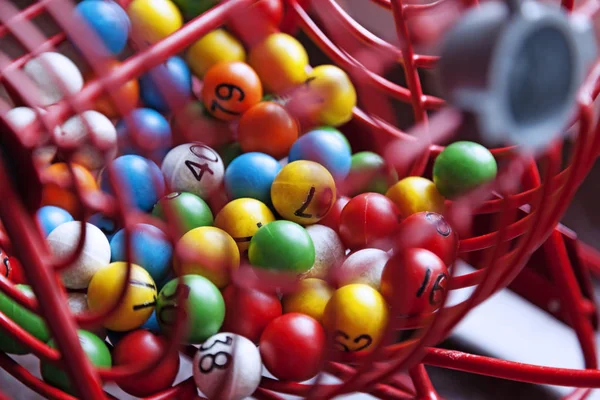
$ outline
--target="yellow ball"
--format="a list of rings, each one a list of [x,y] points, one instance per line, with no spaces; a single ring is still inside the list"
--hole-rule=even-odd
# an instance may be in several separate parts
[[[136,264],[132,264],[131,274],[125,296],[114,311],[104,320],[103,326],[113,331],[127,331],[135,329],[144,324],[153,312],[156,303],[157,289],[155,284],[149,273],[144,269]],[[123,289],[127,275],[127,262],[114,262],[96,272],[90,282],[87,294],[88,308],[93,312],[101,312],[106,311],[113,307]]]
[[[300,281],[296,291],[286,295],[282,298],[283,313],[297,312],[308,315],[320,322],[322,322],[323,313],[327,304],[334,292],[334,290],[323,280],[315,278],[308,278]]]
[[[168,0],[133,0],[127,8],[127,13],[130,19],[133,33],[142,39],[152,44],[171,34],[181,28],[183,21],[180,11],[172,1]]]
[[[319,100],[319,106],[317,109],[315,118],[320,125],[338,126],[344,124],[352,118],[352,112],[357,101],[357,97],[355,89],[351,81],[346,73],[338,67],[333,65],[322,65],[313,69],[309,75],[306,82],[309,91],[317,96]]]
[[[337,289],[326,306],[323,318],[323,323],[329,334],[334,335],[334,342],[339,349],[347,352],[366,351],[373,350],[382,338],[388,319],[388,307],[382,295],[370,286],[365,284],[351,284]]]
[[[438,191],[434,183],[428,179],[414,176],[405,178],[396,183],[388,189],[386,196],[394,202],[398,208],[402,217],[405,218],[415,213],[427,211],[442,214],[444,210],[444,197]]]
[[[208,33],[193,44],[189,49],[187,53],[187,62],[194,74],[201,78],[214,65],[223,61],[245,61],[246,55],[243,45],[232,35],[228,32],[222,29],[217,29]]]
[[[174,262],[174,270],[178,276],[193,274],[203,276],[208,279],[217,287],[222,288],[229,284],[231,272],[239,267],[240,261],[240,255],[236,243],[228,233],[221,229],[214,227],[206,226],[196,228],[189,231],[180,239],[176,246],[176,252],[177,256]]]
[[[240,254],[242,254],[248,250],[249,244],[253,236],[259,228],[275,220],[274,216],[270,209],[263,203],[258,200],[250,198],[239,198],[226,204],[217,215],[215,219],[215,226],[227,232],[234,240],[238,247]]]
[[[268,92],[279,93],[294,86],[301,84],[307,79],[307,70],[309,59],[306,51],[300,42],[293,37],[284,33],[273,33],[252,48],[249,54],[249,63],[259,75],[264,88]]]
[[[271,198],[274,206],[279,214],[286,219],[303,225],[314,224],[326,216],[336,199],[336,186],[333,178],[326,168],[316,162],[301,160],[290,163],[283,167],[274,180],[271,189]]]

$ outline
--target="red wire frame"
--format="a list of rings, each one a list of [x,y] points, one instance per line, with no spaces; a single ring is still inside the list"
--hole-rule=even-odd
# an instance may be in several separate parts
[[[457,228],[477,214],[496,214],[497,227],[486,234],[461,239],[461,254],[483,251],[486,268],[463,276],[452,276],[449,289],[477,286],[473,295],[463,303],[441,309],[433,319],[406,321],[387,328],[389,334],[395,329],[421,327],[417,339],[379,348],[366,357],[355,356],[353,367],[332,361],[325,364],[324,370],[343,379],[342,384],[314,386],[263,379],[256,398],[277,399],[276,392],[314,397],[329,396],[355,391],[368,391],[382,398],[438,398],[423,366],[427,364],[518,381],[578,387],[600,387],[592,325],[572,273],[564,246],[554,228],[597,156],[600,144],[600,125],[594,125],[592,105],[600,90],[600,66],[596,64],[578,96],[577,135],[568,166],[561,170],[563,143],[556,143],[540,158],[541,174],[533,159],[522,156],[513,148],[493,149],[494,156],[507,162],[494,183],[450,205],[447,216]],[[416,54],[409,20],[441,5],[442,1],[421,5],[405,4],[400,0],[376,0],[377,4],[392,11],[398,36],[398,47],[380,39],[356,23],[332,0],[314,2],[312,10],[320,19],[326,33],[309,16],[305,8],[294,0],[288,0],[284,31],[298,25],[336,64],[344,68],[356,83],[363,109],[356,108],[353,121],[374,139],[375,146],[402,175],[423,175],[427,164],[443,149],[436,145],[454,132],[461,123],[460,113],[447,108],[428,118],[427,111],[444,107],[443,100],[423,93],[418,70],[432,68],[437,58]],[[572,370],[528,365],[428,347],[442,340],[469,310],[512,281],[524,266],[528,258],[543,242],[553,256],[552,273],[563,281],[562,300],[572,314],[571,322],[582,343],[587,370]],[[0,216],[17,255],[26,267],[25,272],[39,300],[37,307],[43,315],[52,315],[48,323],[60,351],[50,349],[30,336],[0,313],[0,326],[29,347],[42,359],[63,363],[82,399],[104,397],[99,380],[130,376],[149,370],[160,363],[162,357],[146,365],[126,366],[97,371],[90,366],[75,339],[75,319],[64,311],[65,298],[49,268],[61,269],[69,262],[49,259],[30,215],[21,205],[9,178],[10,172],[3,163],[0,167],[0,190],[6,198],[0,204]],[[103,61],[86,54],[100,78],[88,83],[80,93],[67,98],[41,117],[47,131],[71,113],[83,110],[106,89],[113,90],[181,51],[207,32],[223,24],[236,7],[251,4],[249,0],[230,0],[186,24],[182,29],[152,46],[139,51],[110,73],[105,73]],[[64,32],[42,41],[27,21],[48,11],[70,35],[85,29],[69,23],[60,13],[71,6],[63,0],[43,0],[17,13],[7,1],[0,1],[0,35],[11,33],[23,43],[29,53],[13,62],[0,53],[0,79],[25,103],[34,104],[19,68],[33,55],[53,49],[66,38]],[[103,195],[84,196],[76,183],[75,189],[87,211],[101,211],[122,219],[127,227],[147,218],[124,210],[125,198],[117,192],[115,200]],[[408,88],[394,84],[368,68],[369,63],[344,36],[351,37],[366,45],[385,62],[401,62]],[[35,378],[5,355],[0,355],[0,366],[39,393],[51,398],[71,398]],[[411,104],[417,125],[408,133],[395,128],[392,113],[383,95]],[[155,399],[198,397],[192,379],[151,397]],[[599,10],[596,1],[590,0],[581,5],[578,12],[591,16]],[[105,314],[77,318],[78,322],[91,325],[101,320]],[[179,323],[168,350],[175,351],[183,327]],[[14,295],[7,282],[0,278],[0,289]],[[589,390],[577,390],[571,398],[584,398]],[[529,213],[519,218],[518,209],[529,206]],[[20,297],[26,307],[34,309],[36,304]],[[565,1],[562,7],[571,11],[574,3]],[[166,93],[168,102],[177,101],[176,95]],[[487,200],[490,190],[497,194],[497,199]],[[115,187],[117,182],[113,172],[109,178]],[[412,155],[397,150],[409,147]],[[521,183],[511,178],[522,173]],[[119,98],[111,98],[119,107]],[[408,376],[397,371],[409,370]],[[509,241],[517,241],[510,249]]]

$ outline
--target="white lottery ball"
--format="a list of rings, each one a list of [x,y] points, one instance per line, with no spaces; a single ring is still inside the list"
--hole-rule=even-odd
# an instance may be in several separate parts
[[[86,313],[89,310],[87,300],[87,295],[84,293],[75,292],[67,293],[67,297],[68,305],[70,310],[73,315],[78,315]],[[106,335],[106,329],[100,326],[99,327],[89,330],[100,338],[104,338]]]
[[[86,236],[82,251],[78,258],[66,269],[61,272],[61,276],[64,286],[71,289],[83,289],[88,287],[89,283],[95,272],[109,264],[111,255],[110,245],[106,237],[98,227],[85,222]],[[47,240],[48,245],[53,255],[59,259],[64,259],[74,252],[77,248],[80,236],[81,222],[76,221],[72,221],[60,225],[56,228],[48,235]]]
[[[197,386],[208,399],[217,399],[240,400],[252,395],[260,383],[262,372],[262,363],[259,351],[255,345],[245,337],[230,333],[220,333],[211,337],[200,347],[193,360],[193,375]]]
[[[388,253],[382,250],[370,248],[358,251],[350,255],[336,272],[336,280],[339,287],[355,283],[360,283],[367,284],[378,290],[380,289],[382,271],[390,257]]]
[[[344,260],[345,256],[345,247],[338,235],[333,229],[323,225],[316,224],[306,227],[306,230],[310,236],[314,244],[315,250],[315,262],[312,268],[301,276],[303,278],[310,278],[327,279],[330,269],[336,266],[340,266]]]
[[[66,93],[75,93],[80,91],[83,87],[84,81],[81,73],[75,64],[69,59],[61,54],[53,52],[45,52],[27,62],[23,68],[28,77],[34,82],[39,89],[39,106],[49,106],[61,100]],[[61,85],[67,90],[65,94],[61,88]]]
[[[169,151],[163,160],[161,168],[168,187],[171,192],[190,192],[195,194],[204,199],[207,199],[216,190],[220,187],[223,181],[224,173],[224,165],[221,158],[216,151],[205,145],[198,143],[186,143],[178,146]]]
[[[28,107],[17,107],[8,111],[5,116],[6,120],[16,129],[23,129],[27,127],[31,124],[37,121],[38,116],[35,110]],[[56,154],[57,150],[55,146],[49,145],[34,148],[33,156],[39,164],[44,165],[50,163]],[[60,128],[55,126],[55,132],[60,133]],[[38,109],[38,113],[45,113],[46,111],[42,109]],[[43,129],[42,124],[38,128]]]

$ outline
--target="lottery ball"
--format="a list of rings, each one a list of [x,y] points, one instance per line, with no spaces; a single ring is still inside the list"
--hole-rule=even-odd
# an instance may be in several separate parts
[[[382,273],[381,293],[398,316],[411,316],[423,314],[430,314],[439,308],[447,290],[448,272],[447,267],[440,258],[428,250],[416,248],[410,248],[393,256],[387,263]]]
[[[101,213],[96,213],[91,216],[88,221],[91,224],[99,228],[105,235],[109,241],[111,240],[114,235],[120,228],[120,224],[112,218],[106,216]]]
[[[297,122],[293,116],[282,106],[274,102],[268,101],[264,101],[255,105],[243,114],[239,121],[238,130],[238,140],[243,151],[246,152],[262,152],[278,159],[285,157],[298,137],[299,127]]]
[[[261,335],[268,324],[274,319],[282,315],[282,305],[277,295],[250,288],[237,287],[232,284],[226,287],[223,293],[226,311],[222,330],[226,332],[231,332],[245,337],[255,343],[258,343]]]
[[[311,238],[315,248],[315,263],[309,271],[302,275],[302,278],[318,278],[323,279],[327,278],[331,270],[341,265],[345,257],[345,247],[336,232],[330,228],[319,224],[306,227],[306,230]]]
[[[243,46],[237,38],[223,29],[216,29],[203,36],[188,49],[186,59],[190,68],[196,76],[202,78],[211,67],[221,62],[231,62],[236,61],[243,62],[246,58],[246,54]]]
[[[77,330],[77,333],[81,347],[93,366],[101,368],[110,368],[112,365],[112,360],[110,352],[104,341],[92,333],[84,330]],[[71,385],[70,379],[66,371],[52,363],[43,360],[40,365],[42,378],[45,382],[70,394],[75,394],[73,387]],[[48,342],[49,347],[57,348],[53,339]]]
[[[82,289],[87,288],[90,281],[97,271],[104,268],[109,264],[111,255],[110,245],[104,234],[97,227],[85,222],[85,241],[81,252],[78,258],[66,269],[60,272],[64,286],[71,289]],[[46,240],[49,248],[52,254],[59,259],[64,259],[68,257],[77,249],[82,229],[81,222],[75,221],[64,223],[56,228],[47,236]]]
[[[46,342],[50,337],[50,333],[44,321],[41,317],[22,306],[6,294],[0,291],[0,311],[8,318],[14,322],[24,330],[40,341]],[[16,354],[25,354],[29,353],[28,348],[21,344],[2,329],[0,327],[0,350],[7,353]],[[30,287],[25,285],[17,285],[16,287],[29,298],[36,298]]]
[[[183,25],[183,20],[180,12],[174,3],[169,0],[133,0],[127,8],[127,13],[131,21],[133,37],[138,38],[150,44],[154,43],[177,31]]]
[[[107,329],[118,331],[127,331],[135,329],[142,325],[150,316],[155,307],[157,291],[155,283],[149,273],[141,267],[135,264],[131,264],[131,274],[127,286],[125,296],[115,309],[104,319],[103,324]],[[127,277],[127,262],[115,262],[95,273],[88,287],[88,307],[93,312],[104,312],[109,310],[113,307],[125,285],[125,281]]]
[[[441,195],[449,199],[454,199],[470,191],[483,184],[491,181],[496,177],[497,171],[497,165],[494,157],[488,149],[481,145],[473,142],[463,141],[459,141],[448,146],[439,154],[434,163],[433,170],[433,179],[438,190]]]
[[[78,4],[75,9],[78,14],[85,22],[96,34],[98,39],[100,39],[104,45],[104,49],[113,55],[117,55],[122,52],[126,45],[130,29],[130,23],[129,18],[126,13],[116,2],[108,1],[85,1]]]
[[[254,198],[266,204],[271,204],[270,188],[275,178],[281,169],[281,166],[277,160],[267,154],[255,152],[251,152],[242,155],[233,160],[226,170],[224,179],[225,187],[228,197],[232,200],[242,198]]]
[[[375,348],[383,337],[384,332],[388,319],[388,307],[382,295],[370,286],[363,284],[351,284],[337,289],[326,306],[323,318],[324,325],[329,334],[333,336],[333,342],[338,349],[347,352],[371,351]]]
[[[68,58],[60,53],[52,52],[45,52],[33,58],[24,65],[23,69],[26,75],[30,78],[37,88],[36,98],[40,106],[48,106],[58,102],[67,94],[73,94],[78,92],[82,89],[84,81],[81,73],[75,64]]]
[[[69,309],[73,315],[80,315],[88,313],[89,309],[87,301],[87,294],[78,292],[67,292],[67,301]],[[100,338],[106,338],[106,330],[103,326],[98,326],[93,329],[89,329],[91,333],[93,333]]]
[[[137,105],[139,100],[139,85],[137,79],[130,79],[130,80],[121,85],[113,91],[111,90],[111,95],[106,93],[96,99],[93,108],[99,112],[110,118],[119,118],[123,112],[134,109]],[[112,71],[118,69],[121,64],[115,60],[108,60],[106,70],[103,74],[108,74]],[[96,78],[94,71],[91,71],[85,75],[87,81],[90,81]],[[118,99],[119,103],[119,107],[116,106],[112,99],[114,98]],[[105,88],[105,92],[109,91]]]
[[[267,224],[260,228],[251,239],[248,254],[249,260],[252,265],[275,271],[289,272],[299,274],[305,273],[314,265],[315,259],[315,247],[311,238],[307,231],[301,226],[291,221],[279,220]]]
[[[129,204],[143,211],[147,212],[151,210],[155,204],[164,193],[165,189],[164,180],[160,170],[156,164],[152,161],[137,155],[124,155],[117,158],[111,163],[117,177],[118,190],[125,193]],[[109,182],[107,170],[103,170],[101,177],[101,184],[102,190],[112,195],[115,189]]]
[[[334,203],[327,215],[319,221],[319,224],[330,227],[332,229],[337,232],[339,232],[339,226],[341,213],[346,204],[350,201],[350,198],[345,196],[340,196]]]
[[[187,317],[187,330],[183,340],[188,343],[201,343],[219,331],[224,320],[225,312],[225,303],[219,290],[214,284],[204,277],[199,275],[185,275],[167,283],[160,292],[157,301],[156,315],[162,332],[168,335],[173,326],[176,322],[178,307],[184,306]],[[186,302],[182,304],[178,303],[178,297],[183,288],[179,287],[179,279],[183,279],[183,285],[187,288],[188,294]]]
[[[251,396],[257,388],[262,377],[262,365],[260,353],[254,344],[245,337],[231,333],[223,332],[210,337],[198,350],[192,362],[194,381],[202,393],[209,398],[221,398],[231,400],[240,400]]]
[[[392,200],[398,209],[402,218],[405,218],[415,213],[427,211],[441,213],[444,211],[444,199],[439,193],[434,183],[426,178],[413,176],[402,179],[387,190],[386,196]]]
[[[44,237],[48,236],[50,232],[60,225],[64,223],[69,222],[74,220],[72,216],[65,210],[59,207],[51,206],[42,206],[36,213],[36,219],[39,226]]]
[[[352,157],[351,162],[351,168],[346,182],[349,187],[348,195],[353,196],[367,192],[373,192],[382,194],[386,194],[388,188],[398,181],[398,176],[395,170],[386,164],[384,160],[380,155],[367,151],[355,153]]]
[[[168,188],[172,191],[187,192],[193,193],[205,200],[209,198],[221,185],[223,181],[224,171],[223,163],[218,153],[208,146],[198,143],[186,143],[178,146],[169,151],[163,160],[161,168]]]
[[[167,222],[172,226],[174,225],[181,236],[193,229],[204,226],[211,226],[213,223],[213,214],[207,203],[195,194],[182,192],[173,192],[162,198],[154,207],[152,213],[155,216]]]
[[[334,180],[330,173],[320,164],[310,161],[301,160],[290,163],[284,166],[273,182],[271,189],[271,199],[276,210],[285,219],[302,224],[314,224],[327,215],[336,199],[336,188]]]
[[[289,162],[300,160],[307,160],[316,162],[322,165],[329,171],[336,181],[341,181],[346,177],[350,170],[351,164],[351,150],[346,139],[341,132],[335,130],[315,129],[301,136],[292,146],[288,158]]]
[[[274,33],[269,35],[262,41],[251,48],[249,54],[249,64],[254,68],[261,80],[267,92],[280,93],[295,86],[303,83],[307,78],[308,56],[306,51],[300,42],[293,37],[284,33]]]
[[[326,305],[335,291],[324,280],[313,278],[300,280],[295,292],[284,295],[282,299],[283,313],[299,313],[307,315],[313,318],[321,323]]]
[[[172,139],[172,134],[169,122],[158,112],[149,108],[138,108],[131,112],[128,119],[123,119],[117,124],[116,128],[119,141],[119,147],[122,154],[144,154],[148,153],[153,159],[162,160],[169,150]]]
[[[335,272],[335,280],[338,287],[340,287],[355,283],[367,284],[378,290],[381,285],[381,277],[383,269],[391,256],[381,249],[363,249],[351,254]]]
[[[83,192],[93,192],[99,189],[93,175],[84,167],[76,163],[72,163],[73,174],[72,176],[66,163],[57,163],[49,166],[43,171],[45,175],[60,183],[60,185],[53,182],[45,184],[42,191],[42,205],[50,205],[59,207],[67,211],[72,215],[78,216],[82,208],[76,195],[74,186],[73,177],[77,182]]]
[[[15,284],[21,284],[26,282],[23,269],[19,261],[14,257],[10,257],[4,250],[0,248],[0,275],[2,275],[10,281]]]
[[[146,364],[150,363],[163,355],[168,350],[168,344],[167,340],[146,330],[136,330],[125,335],[116,345],[113,350],[114,364],[120,366]],[[115,380],[121,389],[132,396],[141,397],[146,397],[171,387],[179,370],[180,360],[178,352],[173,352],[168,355],[154,368],[139,376]]]
[[[172,247],[165,233],[155,226],[147,224],[136,224],[131,234],[131,261],[145,269],[150,275],[154,281],[158,281],[165,277],[168,272],[171,262],[173,251]],[[126,247],[125,230],[121,228],[113,237],[110,242],[111,250],[111,262],[123,261],[127,261]]]
[[[395,241],[394,252],[397,253],[410,248],[421,248],[429,250],[438,256],[447,266],[453,264],[457,257],[459,245],[458,235],[456,233],[442,215],[436,213],[426,212],[420,212],[412,215],[404,220],[400,226]]]
[[[263,92],[261,81],[255,71],[248,65],[242,62],[236,61],[231,62],[220,62],[211,67],[206,73],[204,77],[204,84],[202,90],[202,98],[205,106],[211,115],[221,120],[232,120],[238,118],[247,110],[254,105],[260,102]]]
[[[232,201],[226,204],[217,215],[215,219],[215,226],[227,232],[235,240],[241,255],[247,250],[251,240],[255,233],[263,226],[271,222],[275,221],[275,217],[269,208],[263,203],[255,199],[247,198],[240,198]]]
[[[388,251],[392,246],[392,237],[397,231],[399,227],[399,211],[393,202],[383,195],[376,193],[365,193],[355,197],[349,201],[342,211],[340,218],[339,235],[346,246],[353,250],[370,247],[382,249]]]
[[[174,55],[164,63],[159,65],[140,77],[140,92],[142,101],[146,106],[154,109],[162,113],[168,113],[172,110],[168,103],[166,94],[173,97],[178,96],[183,99],[187,99],[191,98],[192,92],[192,79],[190,70],[183,59]]]
[[[229,283],[232,272],[239,267],[240,261],[240,255],[236,243],[230,235],[219,228],[208,226],[193,229],[185,234],[179,241],[176,246],[176,257],[174,261],[174,270],[178,276],[193,274],[203,276],[208,279],[219,288],[223,288]]]
[[[266,328],[261,336],[259,348],[263,362],[268,371],[279,380],[288,381],[305,381],[316,375],[320,369],[326,342],[326,336],[324,330],[317,320],[304,314],[296,313],[289,313],[274,319]]]
[[[258,22],[250,24],[244,18],[231,18],[227,24],[228,29],[238,37],[244,39],[248,38],[246,33],[249,27],[256,32],[257,24],[259,25],[259,33],[255,35],[261,38],[265,35],[263,34],[277,32],[283,18],[283,7],[282,0],[258,0],[252,4],[250,9],[247,11],[251,18],[256,18]]]
[[[7,112],[4,116],[5,120],[12,125],[14,130],[24,130],[34,124],[35,129],[42,129],[41,121],[38,118],[38,113],[43,115],[46,111],[40,108],[36,110],[29,107],[15,107]],[[56,146],[50,145],[44,145],[34,149],[32,155],[36,164],[44,166],[50,163],[55,157],[57,150]],[[55,129],[56,135],[60,134],[60,127],[56,126]]]

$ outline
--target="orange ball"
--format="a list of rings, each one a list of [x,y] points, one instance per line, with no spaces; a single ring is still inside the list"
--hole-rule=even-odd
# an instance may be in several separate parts
[[[44,172],[44,176],[59,182],[62,185],[67,185],[62,187],[54,183],[49,183],[44,186],[42,194],[42,205],[51,205],[63,208],[75,217],[79,214],[81,207],[78,198],[75,193],[74,183],[66,163],[56,163],[46,168]],[[94,177],[87,169],[78,164],[71,163],[75,178],[83,191],[94,191],[98,190],[98,186]]]
[[[232,120],[237,118],[250,108],[261,100],[263,93],[262,86],[259,78],[255,71],[247,64],[239,61],[232,62],[220,62],[209,69],[204,78],[204,85],[202,89],[202,98],[205,106],[210,113],[215,117],[222,120]]]
[[[116,98],[120,98],[123,103],[123,106],[133,110],[137,106],[139,99],[139,85],[137,79],[133,79],[120,86],[116,92]],[[110,118],[117,118],[121,116],[125,110],[118,111],[120,110],[113,102],[107,93],[96,100],[94,105],[94,109]],[[109,73],[119,67],[120,63],[116,61],[110,63],[107,73]],[[95,75],[91,74],[87,77],[86,81],[93,79]]]
[[[239,122],[238,133],[238,140],[244,152],[260,152],[268,154],[277,159],[283,158],[288,154],[291,147],[298,138],[299,127],[296,120],[287,112],[285,108],[278,104],[273,102],[262,102],[257,104],[244,113]]]

